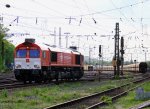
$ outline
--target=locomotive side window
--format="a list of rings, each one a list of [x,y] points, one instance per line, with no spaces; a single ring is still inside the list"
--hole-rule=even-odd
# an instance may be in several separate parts
[[[44,50],[42,53],[43,58],[46,58],[46,52]]]
[[[57,62],[57,52],[51,52],[51,61],[53,62]]]
[[[35,49],[31,49],[30,51],[29,49],[29,54],[30,58],[39,58],[40,54],[39,50]]]
[[[18,49],[20,50],[17,50],[16,54],[17,58],[25,58],[27,54],[27,50],[23,49]]]
[[[82,64],[80,62],[80,55],[76,55],[75,57],[75,61],[77,65],[78,65]]]

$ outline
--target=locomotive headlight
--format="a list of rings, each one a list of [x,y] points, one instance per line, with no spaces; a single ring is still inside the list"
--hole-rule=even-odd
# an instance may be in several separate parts
[[[19,68],[21,68],[21,66],[22,65],[18,64],[14,67]]]
[[[40,66],[38,65],[34,65],[34,68],[40,68]]]

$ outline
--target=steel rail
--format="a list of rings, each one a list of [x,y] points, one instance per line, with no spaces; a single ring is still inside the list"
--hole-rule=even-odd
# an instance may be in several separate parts
[[[145,108],[150,107],[150,100],[149,100],[147,101],[146,101],[137,105],[130,108],[128,109],[141,109]]]
[[[25,87],[33,86],[42,85],[40,84],[27,84],[19,83],[16,83],[12,84],[4,84],[0,85],[0,90],[7,89],[11,89]]]
[[[48,85],[56,84],[60,84],[66,82],[65,80],[61,80],[61,81],[56,82],[58,81],[53,81],[45,83],[36,83],[26,84],[18,82],[17,84],[17,82],[15,83],[0,84],[0,90],[7,89],[11,89],[24,87],[35,86]],[[82,80],[72,81],[66,81],[69,82],[80,82],[91,81],[91,79],[83,79],[85,80],[80,79]],[[4,83],[5,83],[5,82],[4,81]]]
[[[83,97],[69,101],[63,103],[57,104],[49,107],[43,108],[46,109],[60,109],[67,108],[70,109],[68,107],[72,106],[73,105],[80,105],[78,103],[84,102],[85,103],[84,101],[89,100],[90,100],[95,97],[96,97],[100,98],[101,96],[109,94],[112,92],[120,89],[133,83],[138,83],[145,80],[148,80],[150,77],[147,77],[143,79],[139,79],[132,82],[130,82],[124,85],[120,86],[116,88],[111,89],[103,91],[103,92],[98,93]],[[103,102],[103,105],[107,103]]]
[[[123,96],[128,94],[129,92],[130,91],[131,91],[144,84],[145,83],[141,84],[130,89],[122,92],[118,94],[116,94],[116,95],[111,97],[111,99],[113,102]],[[87,109],[94,109],[104,105],[107,105],[108,104],[107,101],[104,101],[100,102],[91,106],[86,108]]]

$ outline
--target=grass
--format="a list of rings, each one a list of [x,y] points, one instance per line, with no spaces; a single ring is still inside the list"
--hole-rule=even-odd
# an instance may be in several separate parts
[[[110,106],[103,107],[100,109],[128,109],[134,106],[135,105],[136,105],[145,101],[148,100],[148,99],[142,100],[137,100],[135,99],[136,93],[135,91],[137,90],[135,90],[130,92],[129,91],[128,95],[121,98],[116,101],[118,102],[108,105]],[[146,92],[150,92],[150,82],[149,82],[145,83],[145,84],[141,86],[144,90]],[[150,97],[149,99],[150,100]]]
[[[106,96],[102,96],[100,99],[100,101],[106,102],[108,104],[112,104],[112,100],[111,97],[109,97],[105,95]]]
[[[3,98],[7,98],[8,96],[8,92],[5,88],[4,90],[2,90],[0,97]]]
[[[123,84],[124,83],[125,83],[129,80],[111,80],[113,81],[97,82],[99,81],[89,82],[79,82],[63,83],[59,85],[51,85],[40,87],[33,87],[29,88],[17,89],[12,91],[2,90],[0,93],[0,109],[41,109],[45,107],[50,106],[67,101],[73,99],[74,99],[85,96],[91,94],[106,90],[107,89],[113,88]]]

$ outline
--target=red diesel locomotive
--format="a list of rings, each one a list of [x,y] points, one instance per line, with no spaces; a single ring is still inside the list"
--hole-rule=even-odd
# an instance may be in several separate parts
[[[55,79],[58,81],[58,79],[80,79],[83,75],[83,55],[74,49],[65,49],[49,46],[51,45],[43,44],[39,44],[35,43],[35,39],[25,39],[25,42],[20,44],[15,48],[14,55],[14,61],[15,65],[14,69],[14,73],[17,80],[22,81],[25,83],[26,83],[26,81],[32,82],[33,81],[38,82],[50,80]]]

